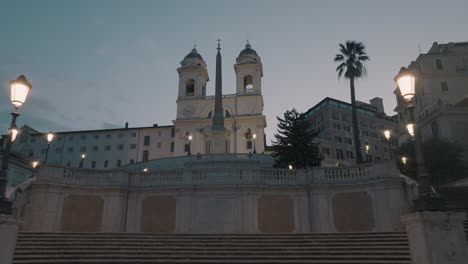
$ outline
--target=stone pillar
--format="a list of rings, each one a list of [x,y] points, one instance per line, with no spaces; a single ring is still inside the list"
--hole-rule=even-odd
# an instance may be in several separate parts
[[[468,248],[463,226],[463,222],[465,218],[465,213],[445,212],[417,212],[401,216],[402,223],[406,226],[412,258],[415,264],[466,264],[468,257]]]
[[[12,216],[4,215],[0,215],[0,263],[4,264],[8,264],[12,263],[13,256],[16,245],[17,233],[18,233],[19,225],[22,222]]]

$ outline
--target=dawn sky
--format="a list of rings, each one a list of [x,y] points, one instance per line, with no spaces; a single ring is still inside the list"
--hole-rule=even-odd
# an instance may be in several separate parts
[[[199,52],[207,62],[210,78],[206,93],[214,95],[216,39],[221,38],[223,62],[223,93],[235,93],[235,75],[233,67],[236,58],[248,39],[262,60],[264,74],[262,86],[268,127],[266,129],[268,145],[273,138],[277,123],[275,117],[294,107],[304,112],[327,96],[350,102],[347,79],[338,80],[333,59],[338,50],[338,44],[350,39],[365,42],[371,61],[367,63],[368,77],[357,82],[357,99],[363,101],[376,97],[384,98],[386,114],[392,115],[396,104],[393,94],[395,86],[393,78],[401,66],[406,66],[419,55],[419,48],[424,54],[435,41],[442,43],[468,41],[468,1],[270,1],[118,1],[114,0],[86,1],[16,1],[1,1],[0,9],[0,133],[5,134],[10,121],[9,81],[24,73],[34,86],[18,120],[18,125],[27,124],[40,131],[84,130],[121,127],[128,121],[132,126],[170,125],[175,118],[178,83],[177,69],[181,60],[192,49],[195,40]]]

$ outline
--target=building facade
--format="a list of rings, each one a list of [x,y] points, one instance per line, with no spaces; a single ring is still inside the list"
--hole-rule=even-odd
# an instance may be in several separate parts
[[[468,42],[441,44],[435,42],[426,54],[421,54],[403,70],[410,70],[415,77],[415,96],[413,103],[415,106],[415,120],[421,122],[421,127],[423,140],[440,136],[453,141],[462,142],[444,130],[450,129],[451,125],[447,124],[447,119],[448,109],[452,108],[458,104],[457,109],[452,111],[462,111],[462,107],[459,104],[468,97]],[[405,109],[406,104],[397,87],[394,92],[396,96],[397,106],[395,110],[398,114],[400,125],[399,144],[403,143],[410,139],[406,130],[405,125],[409,119],[409,116]],[[468,126],[468,118],[464,115],[453,115],[452,112],[450,119],[458,124],[459,129]],[[459,124],[464,122],[464,126]]]
[[[312,126],[318,133],[317,139],[323,159],[322,164],[326,166],[347,165],[356,164],[356,159],[353,144],[351,109],[351,104],[342,101],[327,97],[310,109],[305,114],[310,121]],[[369,104],[357,101],[357,111],[362,151],[363,158],[368,161],[388,160],[393,158],[392,152],[396,146],[395,134],[397,135],[398,124],[396,118],[387,116],[384,111],[382,98],[373,98]],[[391,137],[389,143],[384,136],[384,130],[391,130]],[[369,150],[365,149],[368,144]]]
[[[46,138],[46,133],[41,133],[26,126],[21,131],[12,148],[16,152],[29,159],[45,162],[47,153],[47,163],[78,168],[81,162],[81,154],[87,155],[82,163],[84,168],[96,168],[100,169],[115,168],[130,164],[154,159],[192,154],[210,154],[209,140],[211,123],[214,112],[215,96],[206,94],[206,86],[209,79],[206,63],[195,48],[181,61],[181,66],[177,69],[179,76],[178,94],[175,119],[172,125],[129,128],[127,124],[124,128],[95,130],[55,132],[55,136],[49,147]],[[266,119],[263,113],[262,79],[263,75],[261,59],[248,42],[236,59],[234,66],[236,74],[236,93],[222,95],[222,105],[224,114],[225,128],[227,132],[226,147],[226,153],[248,153],[253,152],[262,153],[264,149],[264,129],[266,125]]]

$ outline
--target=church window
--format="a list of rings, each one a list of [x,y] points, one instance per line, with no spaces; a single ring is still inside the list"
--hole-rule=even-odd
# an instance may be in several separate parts
[[[148,150],[144,150],[143,153],[143,157],[142,161],[144,162],[148,161],[149,157],[149,151]]]
[[[245,92],[249,92],[253,91],[253,79],[251,75],[248,75],[244,77],[244,90]]]
[[[117,167],[121,167],[121,160],[117,160]]]
[[[189,152],[190,150],[190,144],[188,143],[184,145],[184,150],[185,152]]]
[[[225,117],[227,118],[231,117],[230,112],[227,110],[225,110]]]
[[[171,142],[170,147],[170,152],[174,152],[174,148],[175,148],[174,142]]]
[[[192,79],[190,79],[186,81],[186,96],[192,96],[194,95],[194,91],[195,81]]]
[[[104,168],[107,168],[108,166],[108,160],[105,160],[104,163]]]

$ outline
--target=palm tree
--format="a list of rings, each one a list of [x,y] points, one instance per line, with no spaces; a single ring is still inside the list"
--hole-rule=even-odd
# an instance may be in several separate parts
[[[366,76],[367,70],[363,62],[370,60],[365,51],[365,46],[362,42],[352,41],[346,41],[345,45],[339,43],[340,49],[340,53],[335,56],[334,61],[340,63],[336,69],[339,78],[343,77],[343,72],[345,78],[349,79],[350,84],[352,111],[352,122],[354,143],[357,163],[363,163],[363,159],[361,151],[357,116],[355,98],[355,87],[354,82],[356,78],[361,78]]]

